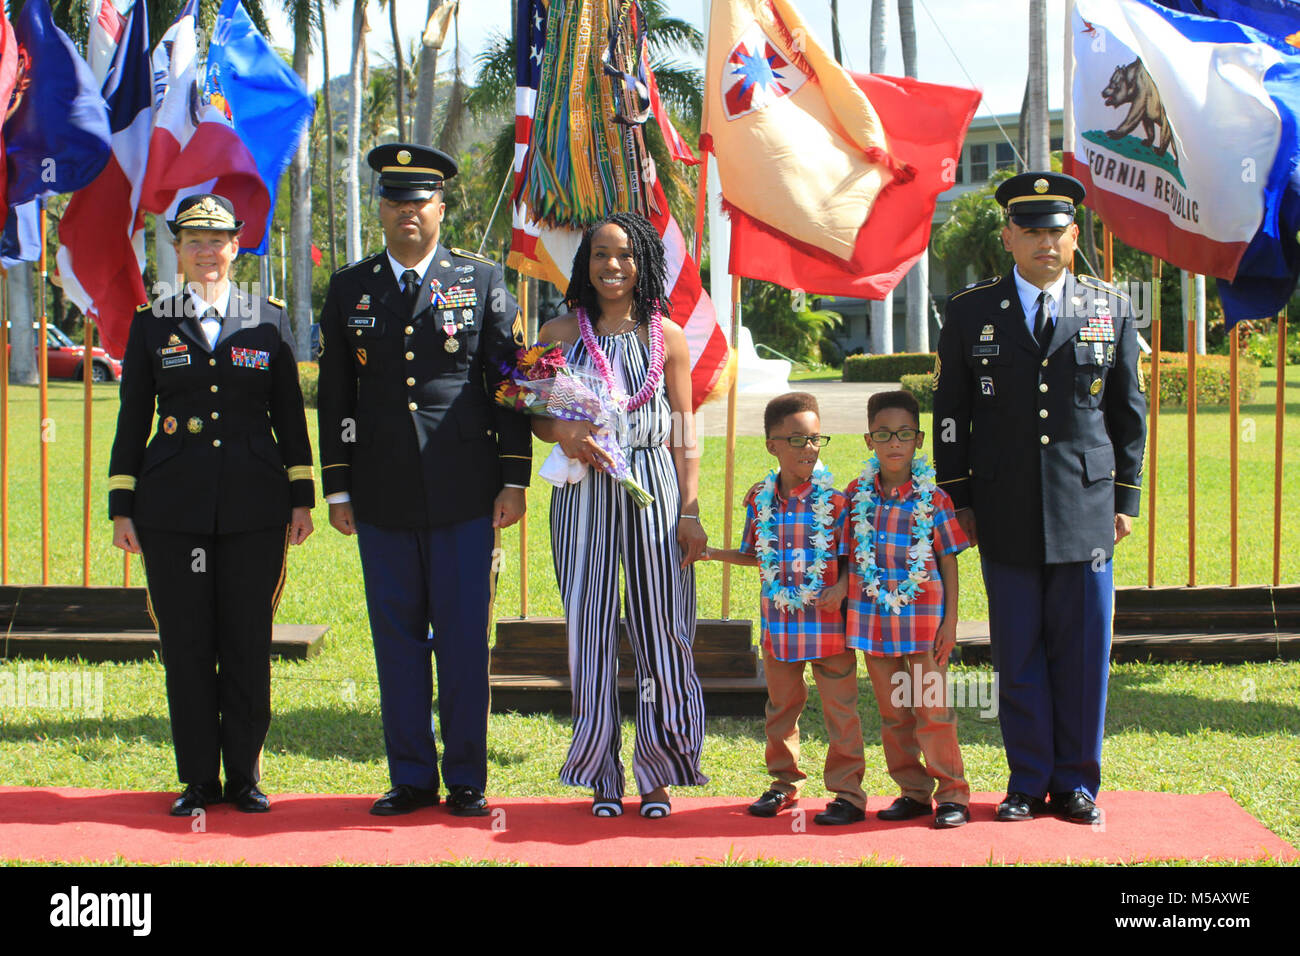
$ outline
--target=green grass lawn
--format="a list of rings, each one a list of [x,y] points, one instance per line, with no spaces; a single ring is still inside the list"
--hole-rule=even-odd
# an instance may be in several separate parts
[[[1104,760],[1104,788],[1198,792],[1222,789],[1293,845],[1300,840],[1300,663],[1237,666],[1119,665],[1113,667]],[[323,504],[314,513],[318,532],[292,552],[278,622],[329,624],[326,650],[312,662],[273,664],[273,718],[263,770],[268,792],[383,792],[388,784],[378,712],[378,694],[356,545],[329,529]],[[0,706],[0,763],[5,783],[169,791],[176,785],[160,663],[83,665],[104,677],[102,717]],[[50,390],[51,584],[81,583],[81,386],[59,383]],[[510,796],[579,794],[556,779],[570,734],[569,720],[494,713],[489,727],[490,793]],[[10,409],[9,583],[40,583],[39,448],[35,389],[13,388]],[[1271,578],[1273,417],[1271,369],[1258,403],[1241,410],[1254,434],[1242,447],[1241,582],[1264,583]],[[1203,409],[1198,419],[1197,584],[1228,582],[1227,412]],[[713,718],[707,722],[704,767],[712,782],[695,793],[753,799],[765,788],[762,719]],[[1186,415],[1165,411],[1161,414],[1159,584],[1186,584]],[[122,566],[105,513],[107,464],[117,406],[116,386],[95,389],[91,584],[121,584]],[[560,615],[549,551],[548,491],[540,484],[530,493],[527,532],[530,615]],[[974,790],[1001,792],[1007,773],[997,723],[963,709],[959,726],[968,778]],[[722,544],[724,439],[703,440],[701,512],[713,545]],[[860,674],[861,706],[869,749],[866,789],[874,795],[894,793],[878,749],[879,720],[864,669]],[[771,461],[758,437],[737,440],[733,527],[738,539],[743,491],[765,474]],[[519,528],[503,533],[504,554],[496,607],[498,617],[519,614]],[[1146,517],[1116,554],[1117,584],[1146,584]],[[1300,582],[1300,496],[1285,495],[1282,582]],[[815,693],[803,724],[810,796],[818,797],[825,740]],[[835,436],[824,457],[844,485],[860,467],[865,451],[860,436]],[[985,599],[975,554],[961,556],[963,620],[985,617]],[[757,619],[757,583],[752,569],[733,569],[731,617]],[[1288,386],[1286,475],[1290,481],[1300,467],[1300,385]],[[719,616],[722,568],[710,563],[697,570],[701,617]],[[73,662],[26,662],[28,670],[81,668]],[[630,767],[634,730],[625,727],[625,763]],[[132,584],[144,583],[139,559],[133,559]]]

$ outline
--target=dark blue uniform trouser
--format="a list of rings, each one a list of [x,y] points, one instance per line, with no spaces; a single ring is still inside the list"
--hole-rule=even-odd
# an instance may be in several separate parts
[[[1020,566],[981,559],[988,600],[993,661],[999,689],[999,718],[1010,771],[1008,789],[1034,797],[1079,790],[1096,799],[1099,786],[1113,612],[1113,571],[1110,559],[1097,571],[1092,562]]]
[[[490,579],[494,533],[489,517],[439,527],[397,530],[357,522],[357,533],[380,688],[382,719],[391,783],[436,790],[440,780],[432,709],[433,687],[429,653],[437,660],[438,720],[443,739],[442,779],[448,784],[486,788]]]

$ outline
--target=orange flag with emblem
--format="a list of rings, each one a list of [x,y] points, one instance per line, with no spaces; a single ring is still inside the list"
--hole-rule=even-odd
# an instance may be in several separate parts
[[[892,155],[881,118],[858,84],[815,40],[795,7],[787,0],[713,0],[705,90],[702,144],[716,155],[724,198],[744,213],[793,238],[847,261],[853,256],[857,238],[882,189],[896,181],[909,181],[913,171]]]

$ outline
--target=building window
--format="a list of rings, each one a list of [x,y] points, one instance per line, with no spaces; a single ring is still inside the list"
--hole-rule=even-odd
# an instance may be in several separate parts
[[[1054,152],[1062,150],[1063,146],[1063,139],[1060,137],[1054,137],[1050,139],[1050,151]]]
[[[989,144],[974,144],[969,147],[970,165],[970,179],[972,183],[981,183],[987,181],[989,177]]]
[[[1015,156],[1012,144],[1005,142],[996,143],[995,152],[996,169],[999,170],[1015,165]]]
[[[954,172],[956,176],[954,180],[955,184],[963,184],[967,181],[965,169],[966,167],[966,158],[967,150],[963,149],[961,155],[957,158]]]

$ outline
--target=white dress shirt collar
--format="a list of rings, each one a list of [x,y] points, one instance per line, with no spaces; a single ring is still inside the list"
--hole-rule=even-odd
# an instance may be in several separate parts
[[[436,244],[434,249],[414,266],[410,267],[404,266],[392,256],[391,252],[386,249],[385,252],[399,288],[402,288],[402,275],[409,268],[414,269],[422,283],[425,275],[432,261],[438,253],[440,247]]]
[[[1016,266],[1012,271],[1019,299],[1022,305],[1027,326],[1032,336],[1037,312],[1038,298],[1041,292],[1046,291],[1050,297],[1049,311],[1053,319],[1059,317],[1065,285],[1069,275],[1069,270],[1064,270],[1055,282],[1045,290],[1041,289],[1027,281]]]

